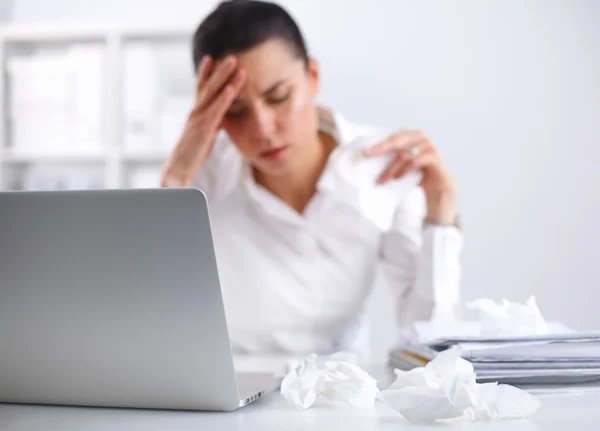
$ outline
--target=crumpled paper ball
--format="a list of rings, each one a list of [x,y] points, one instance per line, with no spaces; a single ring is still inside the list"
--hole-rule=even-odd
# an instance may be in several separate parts
[[[442,419],[449,419],[461,417],[472,420],[503,419],[527,417],[537,411],[541,404],[536,397],[520,389],[507,385],[499,385],[495,383],[483,384],[476,383],[476,375],[471,363],[461,358],[459,349],[451,349],[440,353],[424,367],[420,367],[407,371],[396,370],[397,380],[387,389],[379,392],[378,398],[413,423],[429,423]]]
[[[481,323],[481,336],[488,337],[516,337],[534,335],[545,335],[549,333],[549,328],[537,305],[536,298],[532,296],[523,304],[509,301],[504,299],[500,305],[490,299],[484,298],[473,301],[466,304],[467,308],[477,311],[479,315]]]
[[[358,366],[356,356],[342,352],[337,354],[326,356],[320,356],[313,354],[301,361],[295,361],[290,364],[289,369],[281,384],[281,393],[288,403],[299,409],[306,409],[312,406],[320,406],[337,407],[348,406],[354,408],[373,408],[378,391],[376,380]]]

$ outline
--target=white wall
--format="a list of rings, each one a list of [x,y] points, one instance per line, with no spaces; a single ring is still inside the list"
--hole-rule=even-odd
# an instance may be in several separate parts
[[[536,294],[543,313],[579,328],[600,328],[600,314],[595,309],[600,300],[600,286],[596,269],[600,264],[600,168],[600,2],[592,0],[421,0],[289,0],[281,2],[298,18],[315,55],[321,59],[324,78],[322,100],[346,113],[350,118],[393,127],[423,128],[431,133],[456,176],[462,189],[462,208],[466,237],[464,285],[465,299],[486,296],[524,300],[529,294]],[[75,20],[181,22],[199,21],[215,2],[203,0],[157,0],[105,0],[101,2],[74,0],[15,0],[13,14],[15,21]],[[381,356],[393,340],[394,332],[389,330],[392,314],[388,292],[379,291],[371,303],[376,333],[375,350]]]
[[[12,0],[0,0],[0,23],[10,21],[12,18]]]

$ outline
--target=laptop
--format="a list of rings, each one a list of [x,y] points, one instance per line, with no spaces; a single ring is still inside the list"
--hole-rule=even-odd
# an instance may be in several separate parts
[[[0,192],[0,402],[85,406],[191,410],[230,411],[250,403],[279,386],[281,380],[267,374],[236,374],[234,366],[211,232],[208,204],[205,196],[199,189],[178,189]]]

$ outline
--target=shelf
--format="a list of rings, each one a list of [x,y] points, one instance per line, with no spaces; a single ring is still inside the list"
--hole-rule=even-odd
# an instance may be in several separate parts
[[[103,152],[87,153],[15,153],[7,151],[0,155],[0,160],[5,164],[22,164],[37,163],[41,164],[48,163],[100,163],[105,161],[106,156]]]
[[[58,171],[57,176],[68,170],[99,171],[105,188],[118,188],[157,183],[162,166],[169,160],[171,149],[160,145],[166,139],[176,141],[176,137],[158,139],[159,133],[156,129],[149,136],[147,149],[140,142],[139,149],[128,150],[127,120],[124,111],[127,92],[132,85],[125,77],[136,68],[127,62],[130,48],[135,51],[138,42],[146,42],[152,46],[157,58],[155,67],[160,67],[152,81],[141,86],[144,92],[149,85],[155,86],[166,95],[179,96],[182,91],[193,91],[193,72],[189,65],[189,44],[197,26],[196,22],[129,23],[125,22],[55,22],[51,23],[14,23],[0,26],[0,66],[5,70],[0,75],[0,99],[7,103],[0,103],[0,190],[14,186],[13,177]],[[51,152],[52,146],[27,146],[30,142],[45,141],[46,135],[35,139],[26,139],[19,135],[13,112],[24,107],[11,104],[16,92],[7,91],[7,85],[19,86],[17,80],[9,81],[6,66],[12,58],[43,55],[45,50],[69,51],[69,46],[93,44],[96,51],[100,46],[102,53],[101,75],[102,83],[102,94],[99,113],[92,114],[101,116],[99,139],[103,140],[102,146],[98,149],[86,151],[84,147],[66,146],[61,139],[48,139],[48,142],[57,141],[55,152]],[[35,117],[35,111],[28,111],[27,115]],[[144,59],[134,60],[141,64]],[[26,143],[20,147],[19,142]]]
[[[173,26],[160,26],[162,27],[139,26],[135,28],[130,28],[121,32],[121,36],[125,42],[133,40],[137,40],[141,39],[146,40],[180,40],[184,39],[186,42],[190,42],[195,30],[195,26],[178,25]]]
[[[168,152],[162,151],[125,151],[122,155],[122,159],[124,162],[145,163],[161,163],[166,162],[170,155]]]
[[[65,42],[69,43],[95,41],[105,41],[108,32],[104,29],[81,25],[74,25],[44,24],[42,25],[11,25],[3,26],[0,30],[0,38],[7,42],[19,43],[54,42]]]
[[[0,38],[8,42],[24,43],[49,42],[64,42],[105,41],[112,36],[121,36],[124,40],[131,39],[172,39],[191,38],[195,28],[194,25],[183,25],[175,23],[171,25],[137,25],[135,26],[114,24],[106,25],[89,23],[91,24],[56,23],[50,24],[30,24],[8,25],[0,27]]]

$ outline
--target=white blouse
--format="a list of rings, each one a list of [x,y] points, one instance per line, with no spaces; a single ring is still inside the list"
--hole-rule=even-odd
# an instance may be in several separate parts
[[[241,155],[225,135],[219,137],[208,160],[195,177],[193,186],[203,190],[208,198],[218,266],[233,353],[302,355],[314,352],[323,354],[343,350],[357,353],[365,361],[369,356],[369,324],[365,308],[379,268],[395,293],[398,322],[403,333],[408,333],[413,322],[453,312],[459,301],[460,256],[463,240],[461,232],[454,226],[428,226],[423,223],[426,212],[424,194],[418,186],[418,172],[383,186],[374,184],[387,160],[368,160],[360,157],[360,150],[378,142],[390,133],[376,128],[354,124],[337,113],[320,108],[321,128],[337,140],[339,146],[333,151],[317,186],[317,193],[301,215],[255,182]]]

